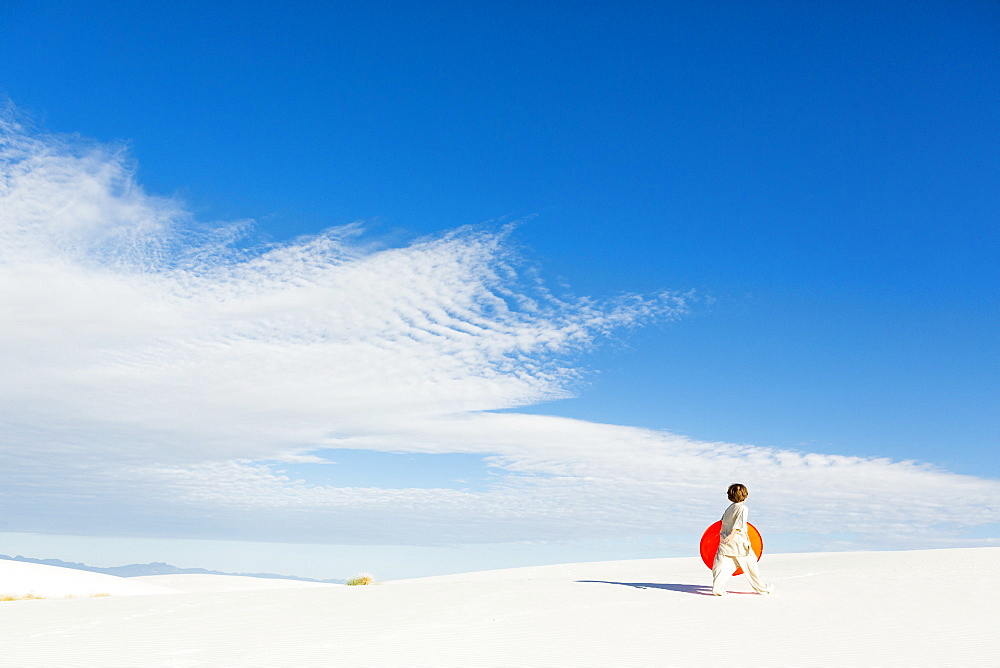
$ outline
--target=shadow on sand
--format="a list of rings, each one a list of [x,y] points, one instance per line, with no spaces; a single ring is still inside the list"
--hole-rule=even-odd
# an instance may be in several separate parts
[[[653,583],[623,582],[588,580],[578,580],[577,583],[587,583],[606,584],[624,586],[640,589],[660,589],[697,595],[712,596],[712,590],[711,586],[668,583]],[[727,590],[727,594],[732,595],[756,595],[756,592],[751,592]]]
[[[607,584],[625,586],[641,589],[661,589],[698,595],[711,596],[713,591],[710,586],[683,584],[663,583],[638,583],[605,581],[585,580],[579,580],[580,583],[588,583]]]

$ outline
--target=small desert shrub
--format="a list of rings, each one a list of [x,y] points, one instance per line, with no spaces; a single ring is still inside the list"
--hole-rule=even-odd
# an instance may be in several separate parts
[[[368,573],[363,573],[345,582],[349,586],[369,585],[377,584],[373,576]]]
[[[5,594],[0,596],[0,602],[7,601],[32,600],[44,600],[46,597],[33,594],[19,595]],[[109,597],[110,593],[96,593],[88,595],[90,597]],[[66,595],[62,598],[68,599],[81,598],[81,596],[69,594],[71,595]]]

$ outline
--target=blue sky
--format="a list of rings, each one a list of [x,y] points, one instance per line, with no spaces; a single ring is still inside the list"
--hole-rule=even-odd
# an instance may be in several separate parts
[[[730,476],[764,485],[752,506],[786,550],[934,545],[864,492],[927,487],[947,544],[996,543],[998,452],[997,250],[1000,11],[989,3],[479,3],[144,3],[12,2],[0,7],[0,94],[6,95],[7,271],[8,357],[45,364],[10,374],[4,391],[7,463],[36,507],[12,507],[8,535],[38,534],[366,545],[521,545],[587,545],[565,554],[631,556],[629,545],[670,553],[712,519]],[[787,467],[791,456],[834,456],[824,483],[844,489],[843,515],[869,514],[883,523],[843,528],[834,516],[812,523],[796,511],[818,479]],[[150,504],[106,522],[124,480]],[[380,530],[350,529],[332,508],[373,514]],[[589,497],[634,519],[587,522]],[[282,514],[292,507],[328,530],[321,537]],[[68,462],[65,480],[43,483],[50,461]],[[462,532],[445,508],[468,507]],[[592,483],[591,466],[607,473],[607,485]]]

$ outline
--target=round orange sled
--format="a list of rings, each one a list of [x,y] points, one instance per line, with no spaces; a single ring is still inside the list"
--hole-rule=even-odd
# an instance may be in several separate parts
[[[713,568],[715,556],[720,543],[721,520],[709,526],[705,531],[700,542],[700,552],[702,560],[709,569]],[[749,537],[752,549],[759,561],[763,551],[763,543],[762,538],[759,532],[753,524],[748,523]],[[738,566],[732,575],[740,575],[743,571]]]

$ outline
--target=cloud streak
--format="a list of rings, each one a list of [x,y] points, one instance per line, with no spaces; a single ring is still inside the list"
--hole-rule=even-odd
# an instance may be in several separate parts
[[[911,463],[798,453],[741,445],[701,442],[667,433],[544,416],[492,412],[568,395],[567,387],[581,375],[572,360],[619,328],[682,316],[687,308],[684,295],[628,296],[609,302],[557,298],[537,282],[509,244],[510,229],[464,228],[390,248],[368,240],[361,225],[348,225],[285,243],[252,243],[249,223],[203,226],[176,201],[145,194],[124,151],[75,139],[32,134],[7,119],[0,133],[0,216],[0,460],[12,481],[7,490],[8,530],[223,537],[292,541],[433,543],[586,538],[697,530],[718,511],[718,490],[738,478],[758,489],[755,507],[767,514],[772,530],[821,534],[842,532],[907,541],[940,524],[952,531],[1000,521],[1000,483]],[[315,486],[281,474],[281,461],[308,461],[336,447],[410,453],[482,453],[499,475],[488,491]]]

